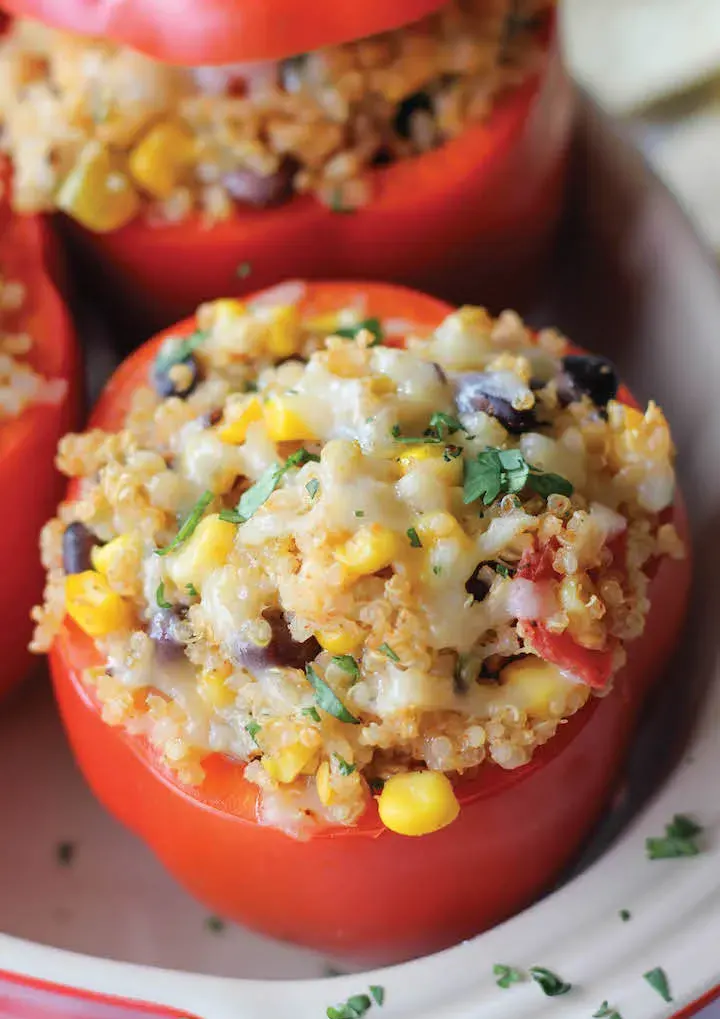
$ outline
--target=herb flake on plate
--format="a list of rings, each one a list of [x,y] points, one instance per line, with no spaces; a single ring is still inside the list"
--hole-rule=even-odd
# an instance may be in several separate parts
[[[607,1000],[604,1000],[596,1012],[593,1013],[593,1019],[623,1019],[619,1012],[610,1006]]]
[[[657,967],[643,974],[644,978],[647,982],[663,999],[667,1003],[672,1002],[673,998],[669,986],[668,979],[664,971],[661,967]]]
[[[76,846],[74,842],[68,841],[61,841],[56,848],[56,857],[59,864],[66,867],[70,866],[73,862],[76,850]]]
[[[571,991],[572,985],[566,982],[556,974],[547,968],[539,966],[534,966],[529,968],[529,973],[532,978],[541,988],[546,995],[551,997],[563,995]]]
[[[206,917],[205,923],[206,929],[214,934],[222,933],[225,929],[226,925],[222,919],[214,915]]]
[[[496,978],[496,982],[497,986],[503,989],[507,989],[512,985],[523,981],[523,974],[519,969],[509,966],[501,964],[495,964],[493,967],[493,973]]]
[[[696,841],[697,836],[703,832],[702,827],[687,816],[678,814],[674,816],[672,820],[666,827],[664,836],[646,838],[646,850],[648,858],[652,860],[677,858],[697,855],[700,851]]]

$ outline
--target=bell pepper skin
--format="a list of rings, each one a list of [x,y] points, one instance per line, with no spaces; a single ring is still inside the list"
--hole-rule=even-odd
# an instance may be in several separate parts
[[[191,313],[203,301],[263,288],[301,273],[307,279],[379,278],[429,291],[455,303],[482,302],[496,312],[507,306],[527,306],[539,284],[545,255],[552,240],[561,210],[575,98],[551,31],[547,69],[502,98],[486,123],[468,127],[460,136],[425,154],[370,171],[374,191],[370,203],[352,214],[333,212],[308,195],[299,195],[278,208],[256,209],[238,206],[232,218],[209,227],[198,214],[179,224],[150,225],[139,218],[117,231],[101,235],[89,233],[70,219],[63,224],[87,271],[98,277],[110,303],[136,336],[143,336]]]
[[[52,277],[60,268],[47,225],[40,219],[12,217],[6,208],[0,213],[0,264],[5,279],[21,282],[26,288],[26,299],[15,320],[18,330],[29,332],[34,344],[29,358],[34,367],[48,378],[65,380],[67,387],[64,397],[56,404],[39,403],[25,408],[16,418],[0,419],[0,491],[3,497],[0,532],[0,559],[4,581],[0,588],[0,614],[3,636],[0,664],[0,697],[16,685],[33,663],[27,647],[32,631],[30,611],[42,596],[44,573],[38,557],[38,535],[43,524],[53,510],[62,491],[62,481],[53,464],[58,439],[76,424],[79,400],[77,351],[71,319]]]
[[[510,916],[545,891],[574,856],[605,808],[618,780],[643,700],[663,667],[680,631],[689,584],[690,560],[660,559],[650,587],[651,608],[644,637],[628,645],[628,659],[608,697],[590,699],[525,766],[512,771],[484,764],[476,777],[457,781],[455,790],[461,805],[459,819],[440,831],[417,839],[407,839],[382,827],[374,800],[356,826],[320,829],[301,841],[257,822],[257,788],[244,779],[243,766],[216,754],[205,759],[206,780],[198,787],[183,786],[162,768],[147,743],[103,722],[98,705],[82,679],[83,669],[100,663],[94,644],[71,623],[65,624],[50,653],[56,696],[78,762],[90,786],[107,808],[149,845],[178,880],[213,912],[269,935],[367,964],[390,963],[446,947]],[[382,284],[309,283],[303,305],[315,315],[350,302],[361,292],[366,295],[368,316],[398,318],[432,328],[452,309],[430,297]],[[119,427],[132,390],[145,380],[162,335],[129,356],[111,380],[90,424],[111,429]],[[670,514],[683,538],[688,532],[680,498]],[[173,335],[189,334],[195,328],[192,318],[171,331]]]

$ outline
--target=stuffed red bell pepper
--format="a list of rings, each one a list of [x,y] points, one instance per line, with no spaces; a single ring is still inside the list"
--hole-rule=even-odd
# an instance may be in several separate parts
[[[384,0],[361,4],[242,0],[195,0],[183,4],[182,17],[159,0],[111,2],[12,0],[6,5],[16,16],[0,46],[0,143],[15,167],[15,209],[24,212],[61,212],[131,306],[141,305],[161,325],[189,313],[203,300],[277,283],[302,268],[307,277],[381,277],[451,291],[497,293],[493,284],[537,257],[558,214],[572,100],[555,48],[553,0]]]
[[[37,555],[37,539],[42,526],[62,492],[62,481],[53,464],[58,439],[77,422],[76,357],[74,337],[68,314],[50,276],[47,227],[36,217],[19,218],[11,216],[6,205],[0,213],[0,491],[2,495],[0,558],[4,580],[0,592],[0,616],[2,620],[2,655],[0,659],[0,696],[16,684],[32,663],[27,647],[32,630],[30,612],[43,588],[43,571]]]
[[[275,288],[247,301],[219,300],[135,352],[110,381],[87,433],[63,439],[58,462],[73,484],[42,543],[50,578],[36,643],[49,648],[58,700],[81,767],[101,801],[151,845],[182,883],[217,912],[281,938],[374,961],[396,959],[448,945],[508,916],[546,888],[585,838],[615,785],[640,704],[678,635],[690,575],[684,516],[676,491],[669,428],[657,405],[638,410],[608,361],[579,352],[552,330],[533,334],[509,311],[494,320],[481,308],[454,309],[430,297],[388,285],[322,283]],[[63,558],[68,534],[84,541],[84,560]]]

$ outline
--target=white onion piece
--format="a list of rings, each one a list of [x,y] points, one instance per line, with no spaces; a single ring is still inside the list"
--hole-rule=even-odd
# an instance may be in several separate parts
[[[627,527],[627,520],[620,514],[601,503],[593,502],[590,506],[590,513],[591,519],[595,521],[605,535],[606,540],[611,540],[626,531]]]
[[[288,281],[270,288],[251,301],[249,306],[253,311],[259,309],[298,304],[306,294],[306,285],[301,281]]]
[[[383,319],[383,330],[386,335],[391,336],[408,336],[421,334],[422,330],[420,326],[406,319],[396,318]]]
[[[549,582],[536,582],[523,578],[514,578],[507,586],[507,610],[514,618],[528,620],[537,620],[546,618],[554,612],[556,608],[552,587]]]

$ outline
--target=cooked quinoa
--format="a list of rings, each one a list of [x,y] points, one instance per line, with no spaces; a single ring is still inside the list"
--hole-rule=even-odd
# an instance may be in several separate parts
[[[433,149],[489,116],[497,99],[540,68],[545,58],[542,29],[555,0],[456,0],[411,26],[272,63],[186,68],[156,62],[128,48],[51,29],[33,21],[16,20],[0,42],[0,121],[3,147],[15,167],[12,202],[21,213],[62,210],[93,231],[114,231],[140,214],[155,222],[179,222],[198,211],[208,224],[231,217],[237,206],[267,207],[288,201],[294,194],[309,192],[334,210],[350,210],[366,204],[372,197],[371,169]]]
[[[29,406],[36,403],[55,403],[61,398],[65,390],[65,383],[60,380],[49,380],[35,370],[29,360],[32,352],[33,340],[27,332],[15,329],[15,325],[21,325],[26,297],[24,284],[0,277],[0,426],[9,419],[17,417]]]
[[[36,611],[35,651],[47,650],[67,614],[95,640],[105,665],[85,675],[107,723],[146,738],[182,783],[202,783],[204,758],[214,751],[246,765],[245,776],[260,787],[260,820],[298,834],[314,823],[354,824],[382,783],[402,772],[472,774],[480,767],[518,768],[600,689],[538,658],[532,640],[538,622],[551,634],[568,634],[580,648],[605,653],[612,673],[625,661],[624,645],[642,634],[648,609],[648,565],[660,555],[685,555],[667,511],[674,499],[673,448],[666,420],[653,402],[644,413],[617,401],[615,371],[604,359],[571,355],[566,340],[550,329],[534,335],[512,311],[493,319],[481,308],[461,307],[429,334],[407,322],[366,319],[363,301],[319,318],[302,318],[299,285],[249,306],[227,299],[202,306],[191,338],[169,338],[157,355],[146,386],[135,390],[122,430],[69,435],[61,442],[57,464],[79,487],[44,530],[42,546],[48,577],[45,606]]]

